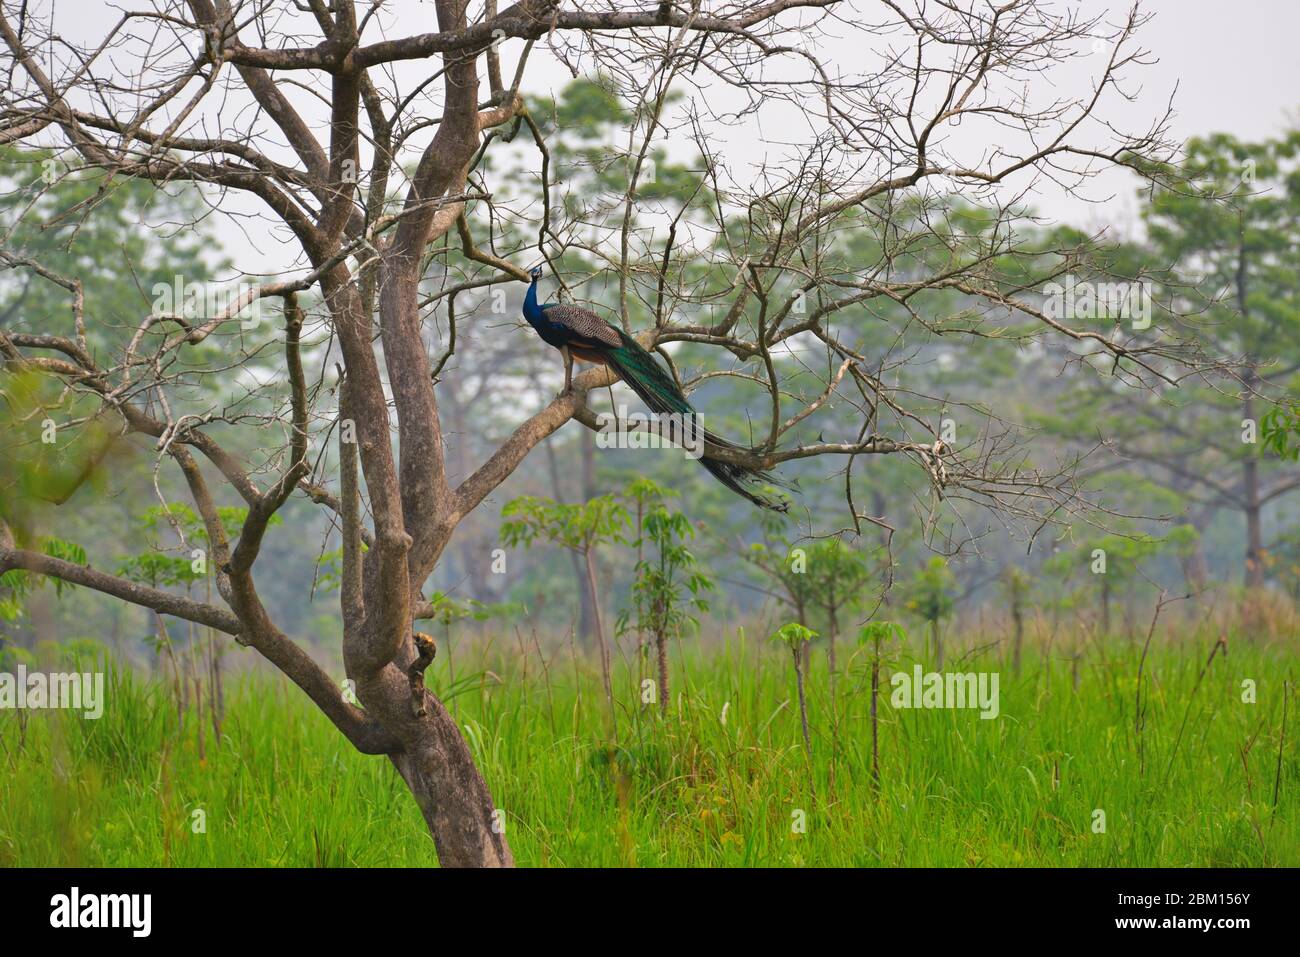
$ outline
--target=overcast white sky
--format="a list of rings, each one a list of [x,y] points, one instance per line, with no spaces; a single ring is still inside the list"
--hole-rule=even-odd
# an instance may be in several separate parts
[[[1172,131],[1179,139],[1211,132],[1228,132],[1245,139],[1262,139],[1277,135],[1300,117],[1300,59],[1294,43],[1300,29],[1300,2],[1285,0],[1158,0],[1145,6],[1156,15],[1142,32],[1143,43],[1160,61],[1145,70],[1147,82],[1140,102],[1120,111],[1136,115],[1157,111],[1171,94],[1177,114]],[[1099,218],[1098,211],[1045,197],[1043,206],[1058,216]],[[1117,219],[1132,218],[1133,200],[1131,188],[1118,197]],[[1083,10],[1114,5],[1095,0],[1074,4]]]
[[[1113,101],[1101,114],[1131,128],[1141,128],[1162,112],[1172,94],[1176,111],[1172,132],[1178,139],[1219,130],[1254,139],[1276,135],[1300,114],[1300,60],[1293,47],[1300,30],[1300,2],[1293,0],[1149,0],[1144,8],[1156,15],[1140,34],[1141,43],[1159,62],[1141,71],[1143,86],[1136,102]],[[1101,205],[1071,199],[1048,183],[1031,200],[1042,213],[1086,227],[1109,225],[1125,230],[1134,220],[1133,178],[1118,171],[1090,185],[1088,194]],[[270,236],[245,233],[232,221],[219,226],[219,235],[242,273],[265,274],[289,267],[288,248],[279,246]],[[98,36],[134,3],[112,7],[60,0],[55,25],[66,35],[98,30]],[[428,31],[433,25],[432,5],[426,0],[390,0],[383,6],[387,37]],[[764,131],[755,123],[720,135],[722,159],[732,170],[763,157],[765,133],[771,134],[772,120]],[[529,64],[524,91],[532,93],[557,92],[568,80],[570,75],[539,46]],[[1109,10],[1117,18],[1128,8],[1125,0],[1059,0],[1087,16]],[[1070,67],[1059,71],[1060,93],[1078,96],[1087,90],[1088,75]],[[832,61],[844,55],[857,61],[848,68],[864,68],[857,46],[832,44],[822,50]],[[511,74],[521,41],[510,41],[502,48],[505,72]],[[418,76],[427,75],[428,63],[404,64]],[[627,6],[649,6],[648,0]]]

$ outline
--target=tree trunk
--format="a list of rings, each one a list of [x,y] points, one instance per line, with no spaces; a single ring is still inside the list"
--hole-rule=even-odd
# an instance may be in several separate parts
[[[515,863],[505,839],[506,813],[497,809],[459,729],[445,707],[432,693],[424,692],[425,716],[413,717],[410,685],[403,668],[391,665],[383,669],[375,680],[358,682],[358,697],[386,728],[400,735],[401,749],[389,757],[416,800],[434,842],[440,867],[509,867]]]
[[[590,430],[582,429],[578,439],[581,450],[582,463],[581,476],[580,501],[584,503],[596,497],[594,436]],[[579,609],[580,626],[585,639],[589,644],[594,640],[603,643],[603,630],[598,619],[599,610],[596,606],[595,590],[588,593],[585,589],[579,589],[581,599]]]
[[[1013,650],[1013,672],[1018,675],[1021,667],[1023,636],[1023,612],[1018,603],[1013,604],[1012,613],[1014,629]]]
[[[593,549],[589,547],[584,553],[586,575],[593,612],[594,623],[602,670],[602,677],[608,708],[611,733],[617,734],[617,723],[613,693],[609,650],[605,638],[599,606],[596,578],[592,554]]]
[[[887,511],[887,504],[883,492],[878,489],[873,489],[871,494],[873,507],[877,517],[884,519]],[[888,550],[891,539],[890,530],[882,526],[878,526],[881,546]]]
[[[1187,555],[1183,558],[1182,565],[1185,581],[1190,593],[1197,594],[1205,590],[1209,580],[1209,571],[1203,545],[1198,535],[1197,541],[1193,542]]]
[[[27,645],[29,650],[35,650],[44,642],[58,643],[59,635],[53,588],[37,588],[32,591],[27,601],[27,608],[29,619],[29,641]]]
[[[1263,587],[1265,580],[1263,558],[1264,558],[1258,461],[1252,450],[1248,448],[1246,457],[1243,462],[1243,488],[1244,508],[1247,530],[1247,547],[1245,557],[1245,584],[1249,590]],[[1254,419],[1254,400],[1248,396],[1243,405],[1243,418]],[[1254,376],[1247,376],[1247,388],[1253,387]]]
[[[423,689],[423,672],[411,670],[417,656],[413,634],[412,607],[443,553],[456,522],[447,514],[452,500],[446,484],[437,408],[418,330],[418,255],[400,248],[383,263],[379,290],[386,363],[401,418],[401,461],[394,461],[388,441],[389,413],[371,342],[371,325],[355,285],[322,281],[331,302],[348,370],[340,392],[340,417],[355,421],[355,442],[339,435],[341,513],[343,521],[343,556],[340,593],[345,668],[368,720],[381,728],[385,740],[375,748],[388,755],[421,809],[442,867],[513,866],[504,831],[505,816],[498,810],[456,724],[435,696]],[[374,545],[363,552],[358,463],[370,494]],[[265,614],[240,602],[241,619],[260,620]],[[423,249],[422,236],[408,243]]]
[[[870,711],[872,742],[872,757],[871,770],[873,786],[878,789],[880,782],[878,755],[878,704],[880,657],[880,638],[875,638],[871,675]]]
[[[655,635],[657,655],[659,686],[659,702],[661,710],[665,713],[670,703],[667,637],[662,632]]]
[[[815,793],[815,784],[810,732],[807,714],[804,669],[807,659],[807,649],[808,643],[804,641],[802,650],[795,648],[794,657],[798,700],[802,733],[808,764],[810,790]]]
[[[1247,548],[1245,558],[1245,585],[1251,590],[1264,585],[1263,550],[1257,445],[1247,447],[1243,465],[1243,485],[1244,509],[1247,527]],[[1248,261],[1243,226],[1239,233],[1237,268],[1235,277],[1237,306],[1243,320],[1250,320],[1248,300]],[[1243,392],[1242,418],[1256,422],[1254,392],[1259,382],[1254,363],[1248,363],[1242,382]]]
[[[582,484],[582,495],[585,502],[597,496],[596,477],[596,464],[594,435],[590,430],[584,429],[579,436],[582,466],[581,472]]]
[[[594,609],[587,584],[582,560],[576,553],[570,552],[573,573],[580,586],[575,591],[578,600],[577,631],[580,643],[589,648],[597,643]]]
[[[1109,581],[1103,574],[1102,583],[1102,631],[1103,637],[1109,636],[1110,632],[1110,592]]]
[[[832,591],[831,603],[829,609],[828,660],[830,689],[833,700],[835,690],[836,676],[836,641],[838,630],[837,611],[834,601],[834,595]]]

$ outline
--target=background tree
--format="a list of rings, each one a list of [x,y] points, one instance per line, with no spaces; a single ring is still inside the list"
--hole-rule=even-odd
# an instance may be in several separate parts
[[[796,687],[802,735],[809,767],[810,789],[815,790],[812,780],[812,752],[805,686],[808,646],[818,637],[817,633],[795,622],[791,622],[782,626],[770,636],[772,641],[786,646],[791,651],[796,680]]]
[[[1257,429],[1265,408],[1261,403],[1293,389],[1300,366],[1300,306],[1293,279],[1300,266],[1300,252],[1286,235],[1300,213],[1300,178],[1295,161],[1300,133],[1293,133],[1279,140],[1247,144],[1223,134],[1189,140],[1179,172],[1192,188],[1157,188],[1144,212],[1157,261],[1169,263],[1176,285],[1170,291],[1175,313],[1197,315],[1198,334],[1218,354],[1239,356],[1244,368],[1235,398],[1240,415],[1223,414],[1221,426],[1195,428],[1196,419],[1212,418],[1224,404],[1217,394],[1202,391],[1185,396],[1173,421],[1162,422],[1183,447],[1187,444],[1187,402],[1200,400],[1202,414],[1193,419],[1192,430],[1212,456],[1236,467],[1237,477],[1216,483],[1212,477],[1225,470],[1194,467],[1199,489],[1242,512],[1246,524],[1245,581],[1252,588],[1264,584],[1263,507],[1300,485],[1300,470],[1264,462]]]
[[[869,588],[877,579],[877,569],[868,564],[861,554],[838,538],[830,538],[815,542],[807,554],[815,600],[826,621],[827,651],[832,694],[834,690],[837,665],[836,643],[846,611],[858,608],[867,608],[872,601],[878,599],[883,586],[878,590]]]
[[[1293,279],[1300,262],[1290,231],[1300,212],[1300,181],[1296,159],[1300,133],[1252,144],[1222,133],[1189,139],[1179,162],[1146,169],[1156,183],[1139,191],[1146,239],[1092,255],[1097,272],[1081,272],[1077,279],[1118,279],[1130,284],[1144,284],[1156,307],[1151,322],[1181,326],[1203,350],[1237,360],[1232,376],[1192,376],[1176,385],[1162,384],[1140,397],[1127,389],[1078,391],[1065,399],[1057,413],[1042,418],[1049,427],[1087,443],[1104,442],[1124,462],[1134,462],[1164,488],[1182,498],[1181,515],[1204,537],[1218,513],[1237,513],[1244,534],[1243,579],[1251,589],[1264,584],[1266,547],[1263,514],[1300,485],[1300,471],[1260,437],[1262,420],[1278,399],[1294,392],[1300,364],[1300,306]],[[1208,574],[1195,548],[1188,578],[1194,590],[1204,587]]]
[[[567,505],[533,497],[516,498],[503,509],[502,541],[509,546],[527,546],[540,537],[580,555],[585,573],[585,582],[594,616],[595,630],[611,729],[616,732],[617,718],[611,674],[611,655],[600,612],[601,605],[595,563],[595,551],[601,544],[624,541],[630,518],[624,506],[612,496],[600,496],[579,505]]]
[[[1002,584],[1008,609],[1012,620],[1012,666],[1015,673],[1019,675],[1024,633],[1024,616],[1026,599],[1032,584],[1031,578],[1017,566],[1012,565],[1008,567],[1003,576]]]
[[[942,634],[942,623],[952,615],[955,605],[954,598],[955,582],[946,560],[941,556],[936,555],[931,557],[914,575],[906,585],[905,606],[926,623],[938,671],[943,669],[944,653]]]
[[[870,648],[870,696],[869,711],[871,727],[871,774],[873,786],[880,788],[878,707],[881,669],[882,663],[887,660],[883,655],[893,649],[884,648],[889,642],[901,646],[908,636],[902,626],[894,622],[877,620],[868,622],[858,631],[858,645]]]
[[[636,568],[636,578],[632,588],[633,610],[621,616],[619,631],[624,632],[635,622],[635,629],[653,638],[657,667],[658,700],[661,712],[666,712],[670,701],[668,647],[670,640],[680,637],[685,628],[696,623],[695,613],[708,611],[709,606],[705,594],[713,589],[713,582],[698,565],[687,544],[694,536],[694,530],[685,513],[669,510],[662,497],[643,514],[638,512],[638,535],[634,542],[640,556]],[[636,501],[639,506],[644,503],[644,495],[638,495]],[[643,555],[648,546],[649,556]]]

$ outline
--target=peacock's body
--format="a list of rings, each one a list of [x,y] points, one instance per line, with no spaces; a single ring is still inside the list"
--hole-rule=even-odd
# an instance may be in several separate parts
[[[572,389],[572,362],[576,359],[610,367],[654,413],[696,417],[697,412],[672,378],[636,340],[589,310],[570,304],[538,303],[538,284],[542,271],[539,266],[531,271],[531,282],[523,308],[524,317],[546,343],[560,350],[565,360],[565,392]],[[709,449],[739,450],[738,446],[704,430],[705,451],[699,460],[723,485],[762,508],[786,512],[787,504],[772,499],[755,490],[755,486],[780,483],[767,472],[724,461],[710,454]]]

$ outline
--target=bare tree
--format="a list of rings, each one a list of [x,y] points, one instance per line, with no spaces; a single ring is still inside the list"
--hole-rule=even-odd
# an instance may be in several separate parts
[[[73,314],[59,333],[18,321],[0,335],[4,368],[52,377],[73,393],[95,397],[121,430],[154,437],[159,460],[178,469],[211,538],[222,606],[194,601],[42,554],[2,527],[0,567],[49,575],[222,631],[251,646],[294,681],[360,751],[389,757],[419,803],[444,866],[511,865],[499,812],[454,721],[421,681],[430,656],[412,621],[431,614],[421,593],[457,527],[545,439],[572,419],[596,428],[587,394],[610,383],[601,368],[577,377],[574,392],[543,400],[488,457],[452,484],[432,376],[449,372],[428,345],[427,326],[460,292],[528,278],[520,262],[582,252],[616,293],[618,319],[671,364],[667,343],[694,343],[723,362],[682,385],[722,378],[757,395],[748,447],[710,452],[759,469],[830,456],[845,462],[846,515],[854,526],[877,519],[855,505],[851,466],[862,455],[901,455],[915,462],[939,502],[969,496],[1013,514],[1049,514],[1071,504],[1070,468],[1034,469],[990,429],[965,446],[945,443],[920,398],[893,379],[917,335],[988,339],[1002,323],[1022,323],[1019,339],[1061,335],[1093,366],[1102,357],[1129,380],[1170,379],[1189,357],[1180,343],[1072,327],[1039,307],[1035,289],[1069,269],[1069,256],[1026,251],[1015,238],[1020,196],[1039,175],[1075,189],[1101,168],[1165,152],[1163,121],[1132,135],[1095,116],[1146,59],[1133,40],[1144,19],[1135,8],[1111,22],[1050,3],[669,0],[634,7],[614,2],[529,0],[509,6],[436,0],[436,30],[403,34],[412,12],[395,3],[312,0],[297,6],[188,0],[122,14],[104,36],[75,42],[76,28],[34,2],[0,4],[5,63],[0,142],[59,149],[111,189],[119,179],[198,184],[216,211],[248,227],[250,207],[301,254],[297,272],[260,283],[200,318],[154,308],[110,355],[96,344],[94,303],[82,303],[76,276],[57,276],[16,248],[3,251],[3,266],[31,271],[67,289]],[[342,653],[363,710],[269,616],[253,572],[269,519],[297,492],[336,514],[342,529]],[[638,106],[627,143],[610,151],[627,185],[619,194],[560,204],[548,172],[547,136],[520,94],[530,61],[544,55],[572,69],[598,72]],[[282,351],[288,406],[252,412],[184,394],[187,383],[241,369],[272,346]],[[665,220],[642,197],[652,146],[669,134],[692,138],[704,159],[695,196]],[[785,160],[731,176],[715,145],[721,130],[748,126],[773,109],[808,132]],[[533,149],[515,175],[537,183],[542,198],[492,189],[486,156],[509,143]],[[282,301],[283,333],[272,343],[238,330],[240,310],[266,299]],[[896,324],[889,349],[868,354],[843,315],[886,316]],[[1040,80],[1072,57],[1099,64],[1072,99]],[[249,509],[237,541],[227,541],[215,509],[231,493]],[[254,428],[267,446],[256,458],[229,452],[217,436]],[[950,215],[963,202],[995,210],[980,229],[963,229]],[[933,315],[927,295],[958,298],[953,316]],[[224,342],[205,368],[190,368],[204,341]],[[337,476],[320,454],[338,430]],[[567,296],[591,278],[560,275]],[[690,268],[703,257],[714,264],[706,281]],[[672,107],[672,91],[703,93]],[[836,47],[859,60],[831,63]]]

